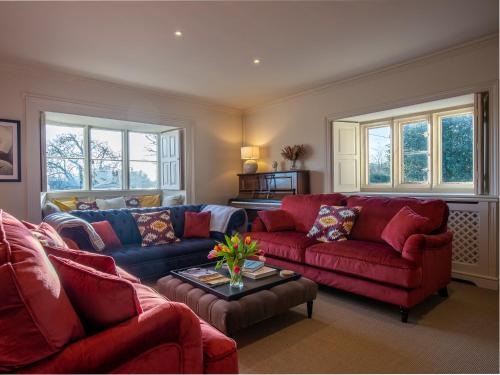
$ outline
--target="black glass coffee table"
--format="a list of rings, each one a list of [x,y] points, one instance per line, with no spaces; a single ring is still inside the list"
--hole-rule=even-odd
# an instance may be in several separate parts
[[[297,273],[289,276],[280,276],[279,273],[281,269],[274,266],[268,266],[278,270],[277,274],[261,278],[262,279],[253,279],[243,276],[243,287],[239,288],[231,287],[228,283],[216,286],[211,286],[193,277],[187,275],[182,272],[194,267],[188,267],[171,271],[171,274],[175,277],[189,283],[194,286],[227,301],[236,300],[248,295],[262,290],[269,289],[281,284],[301,278],[301,275]],[[215,271],[227,277],[230,277],[228,269],[224,267],[216,270],[215,267],[216,262],[213,262],[196,266],[196,268],[204,268]]]

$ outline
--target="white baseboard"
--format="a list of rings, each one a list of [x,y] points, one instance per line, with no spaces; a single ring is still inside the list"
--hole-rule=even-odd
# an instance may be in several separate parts
[[[452,272],[452,277],[457,279],[464,280],[472,282],[477,286],[483,288],[494,290],[499,290],[499,279],[497,278],[485,276],[475,275],[466,273],[458,272]]]

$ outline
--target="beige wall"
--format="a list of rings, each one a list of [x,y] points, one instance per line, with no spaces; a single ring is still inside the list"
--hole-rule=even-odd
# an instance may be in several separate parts
[[[495,37],[430,56],[404,64],[341,82],[316,90],[246,111],[244,115],[244,144],[262,146],[263,154],[259,170],[269,170],[272,160],[281,160],[280,149],[282,145],[303,143],[310,149],[309,154],[302,167],[311,170],[311,192],[318,193],[328,190],[329,183],[326,176],[327,163],[327,145],[326,138],[327,118],[333,119],[373,112],[464,93],[478,87],[490,87],[498,82],[498,38]]]
[[[66,102],[84,104],[90,107],[97,106],[120,115],[120,119],[138,121],[142,114],[148,114],[142,119],[163,124],[164,118],[179,119],[192,125],[194,148],[194,193],[196,202],[223,203],[237,192],[237,180],[235,174],[240,170],[239,149],[241,142],[241,112],[231,109],[166,95],[156,92],[77,76],[37,67],[18,67],[0,63],[0,118],[21,120],[22,144],[22,183],[0,182],[0,207],[20,218],[28,218],[34,220],[33,209],[27,206],[37,204],[38,197],[29,196],[34,187],[28,188],[29,181],[39,181],[40,169],[38,140],[27,140],[27,134],[39,133],[32,127],[38,127],[38,122],[27,123],[26,108],[27,96],[35,96],[48,101]],[[38,177],[33,179],[33,173]]]

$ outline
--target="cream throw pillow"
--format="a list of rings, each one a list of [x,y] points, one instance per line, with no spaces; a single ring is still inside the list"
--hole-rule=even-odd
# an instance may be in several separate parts
[[[101,210],[115,209],[126,208],[126,202],[123,196],[121,197],[106,199],[96,199],[96,203],[98,208]]]

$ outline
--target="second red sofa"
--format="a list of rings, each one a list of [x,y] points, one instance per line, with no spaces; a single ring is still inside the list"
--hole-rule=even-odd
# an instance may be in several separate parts
[[[285,211],[293,218],[294,230],[268,232],[262,220],[257,217],[252,224],[252,238],[258,240],[266,256],[268,263],[284,268],[293,270],[319,283],[400,306],[403,322],[407,321],[409,309],[419,303],[432,294],[437,292],[447,297],[447,285],[451,280],[451,265],[452,233],[447,230],[448,208],[445,202],[440,200],[422,200],[411,198],[398,198],[353,196],[347,197],[341,194],[321,194],[317,195],[297,195],[284,197],[281,209]],[[352,230],[349,240],[325,243],[311,239],[306,236],[313,224],[322,204],[333,206],[361,206],[362,210]],[[406,205],[420,215],[428,218],[434,230],[429,234],[414,234],[407,239],[402,252],[396,251],[381,238],[382,231],[394,215]]]

